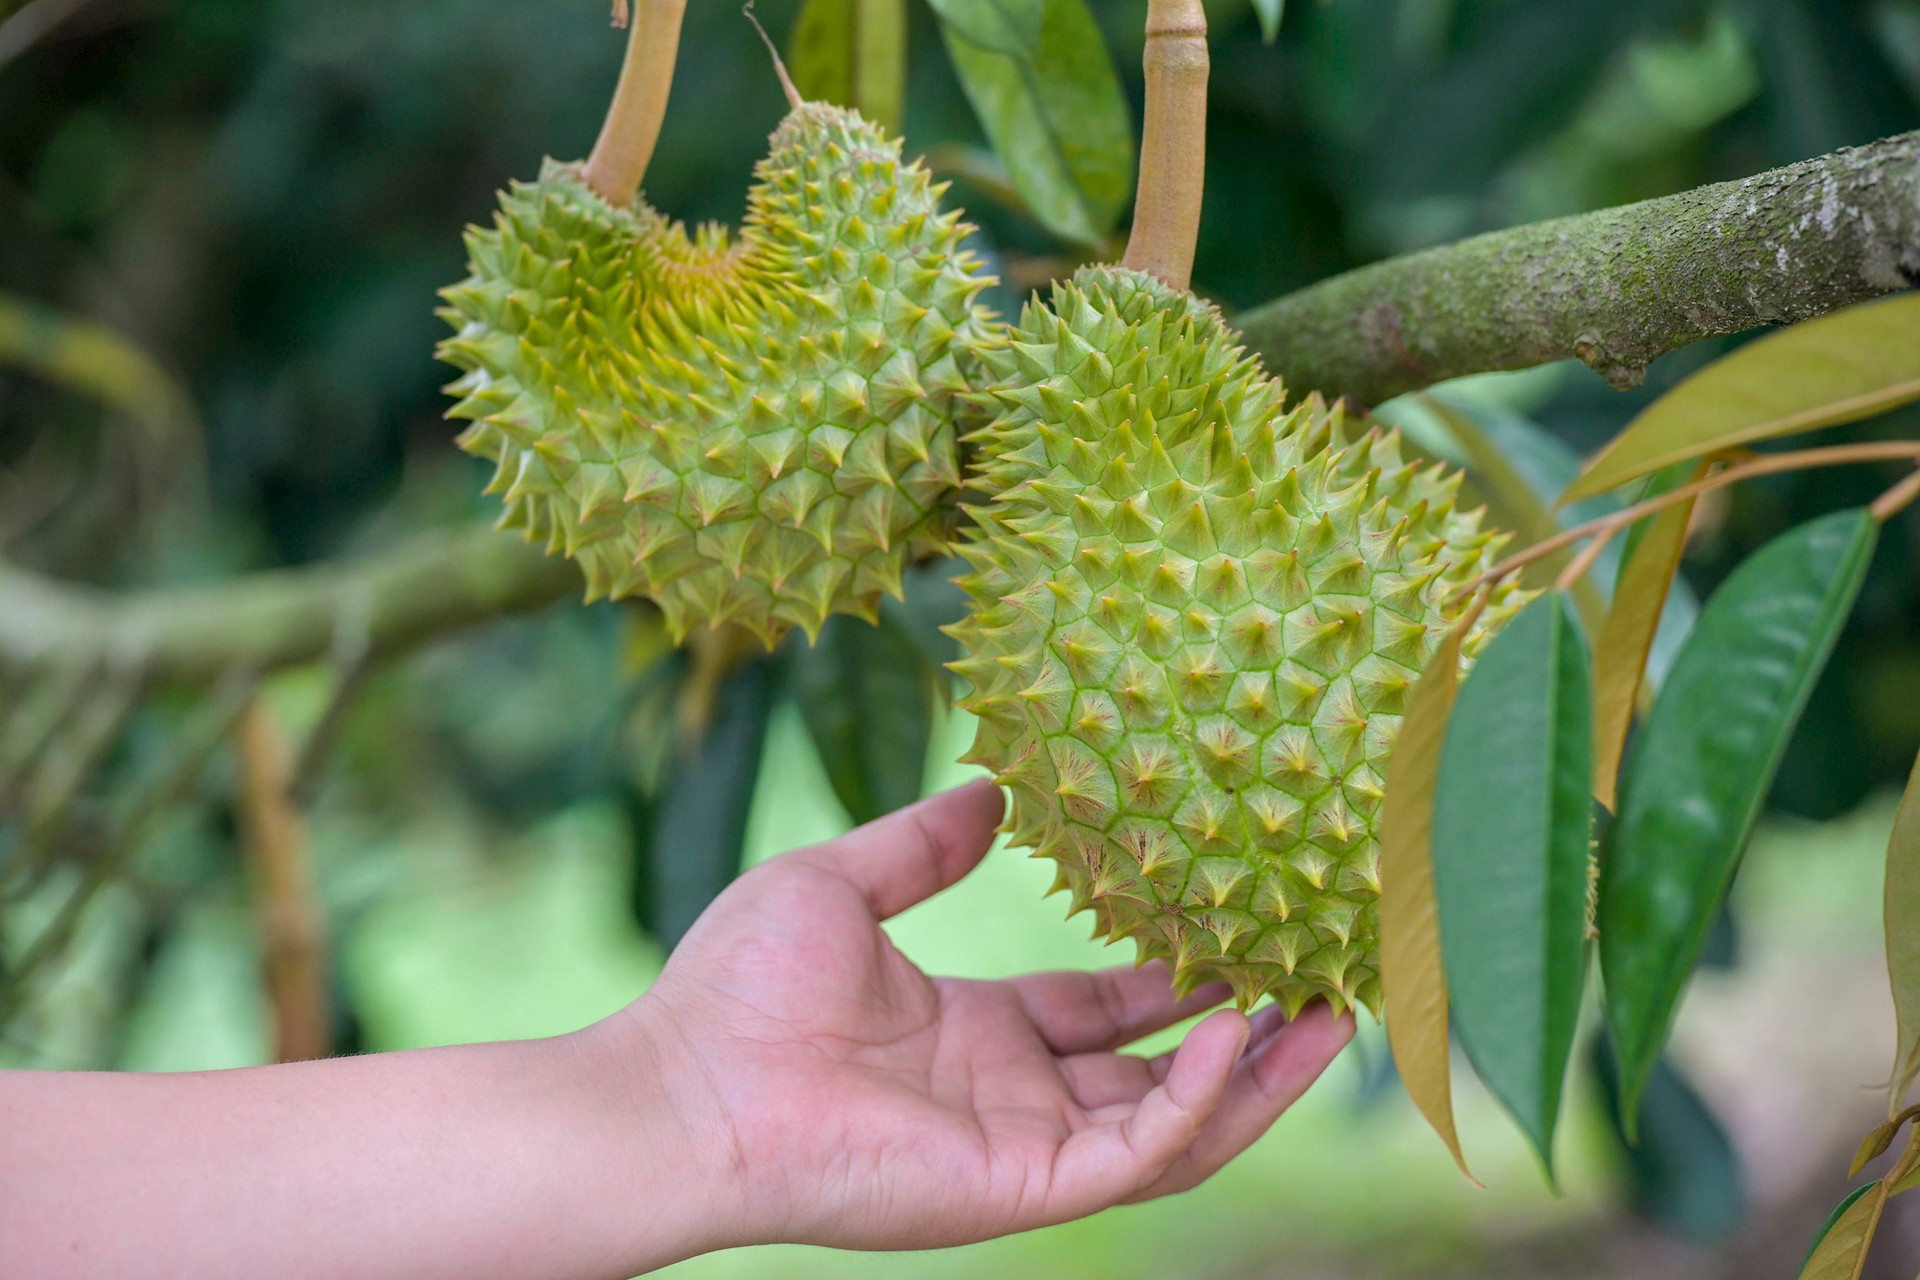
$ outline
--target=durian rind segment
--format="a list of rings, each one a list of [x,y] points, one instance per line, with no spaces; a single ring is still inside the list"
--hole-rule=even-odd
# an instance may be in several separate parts
[[[1378,1010],[1379,820],[1387,760],[1412,685],[1463,604],[1453,593],[1489,566],[1504,541],[1455,508],[1459,473],[1403,462],[1395,435],[1357,431],[1315,397],[1287,411],[1279,383],[1263,373],[1212,307],[1136,272],[1091,267],[1029,306],[1004,349],[987,357],[995,420],[972,436],[985,504],[968,508],[978,525],[961,545],[974,612],[954,629],[979,729],[969,760],[986,765],[1009,792],[1011,839],[1058,863],[1057,884],[1109,939],[1133,938],[1141,960],[1167,958],[1183,988],[1223,978],[1244,1008],[1269,992],[1292,1013],[1313,997]],[[1520,603],[1503,587],[1463,646],[1472,655]]]
[[[992,319],[975,301],[991,279],[960,245],[971,229],[937,203],[943,190],[880,129],[843,108],[806,103],[783,121],[756,173],[739,239],[709,225],[692,235],[639,201],[620,210],[587,187],[577,166],[546,162],[539,179],[505,191],[493,227],[469,229],[470,277],[443,292],[456,333],[439,355],[465,372],[448,390],[460,397],[451,415],[471,421],[459,443],[497,466],[491,486],[507,503],[502,523],[580,561],[592,597],[650,595],[677,639],[699,624],[739,623],[771,644],[792,625],[813,635],[832,612],[873,616],[882,593],[898,594],[903,563],[950,545],[960,465],[955,421]]]

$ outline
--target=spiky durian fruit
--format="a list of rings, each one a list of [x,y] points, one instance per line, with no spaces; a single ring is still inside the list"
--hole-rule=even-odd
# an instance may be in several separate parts
[[[456,333],[439,355],[467,372],[448,389],[461,397],[451,416],[472,420],[459,443],[498,465],[491,490],[505,494],[505,524],[578,558],[591,598],[642,593],[657,601],[676,640],[698,624],[740,623],[771,643],[792,624],[813,635],[831,612],[872,616],[883,591],[897,594],[904,560],[946,547],[954,529],[958,460],[954,416],[989,317],[974,301],[990,280],[959,244],[971,229],[937,206],[941,191],[918,164],[901,162],[898,142],[850,110],[809,102],[785,118],[757,170],[740,239],[706,226],[694,237],[641,202],[616,209],[587,186],[577,166],[548,162],[538,181],[506,191],[494,228],[469,230],[470,277],[443,292]]]
[[[953,629],[966,654],[953,667],[973,685],[962,703],[980,718],[971,761],[986,764],[1011,794],[1012,839],[1058,861],[1058,882],[1110,938],[1133,937],[1142,958],[1167,957],[1183,987],[1225,978],[1244,1007],[1270,991],[1292,1013],[1312,997],[1377,1009],[1378,826],[1387,758],[1412,684],[1462,603],[1451,592],[1484,569],[1502,541],[1454,508],[1459,474],[1402,463],[1395,437],[1370,431],[1351,439],[1341,412],[1314,399],[1285,412],[1281,386],[1244,353],[1214,308],[1138,272],[1099,266],[1028,306],[1009,346],[987,357],[997,419],[978,432],[980,488],[994,494],[962,548],[974,613]],[[1518,605],[1509,588],[1493,599],[1465,648],[1472,653]]]

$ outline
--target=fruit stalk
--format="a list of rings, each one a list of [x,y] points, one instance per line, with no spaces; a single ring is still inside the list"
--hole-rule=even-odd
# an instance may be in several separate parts
[[[1149,0],[1143,63],[1145,78],[1145,114],[1133,224],[1122,266],[1147,273],[1178,290],[1188,289],[1203,197],[1205,162],[1206,94],[1209,70],[1206,19],[1201,0]]]
[[[593,190],[615,207],[626,207],[637,195],[656,144],[669,97],[686,0],[639,0],[620,76],[601,131],[582,173]]]

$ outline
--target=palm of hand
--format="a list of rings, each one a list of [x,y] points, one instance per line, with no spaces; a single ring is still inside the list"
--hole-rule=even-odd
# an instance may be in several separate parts
[[[686,938],[650,999],[670,1012],[713,1113],[707,1145],[722,1148],[763,1237],[882,1249],[953,1244],[1077,1217],[1125,1200],[1149,1198],[1194,1186],[1258,1136],[1342,1047],[1352,1028],[1318,1007],[1289,1028],[1269,1009],[1254,1021],[1222,1009],[1196,1025],[1179,1052],[1147,1060],[1114,1050],[1222,1001],[1224,986],[1175,999],[1164,967],[1030,975],[997,983],[929,978],[892,945],[879,922],[960,878],[985,853],[1000,804],[991,788],[969,786],[831,842],[776,859],[735,883]]]

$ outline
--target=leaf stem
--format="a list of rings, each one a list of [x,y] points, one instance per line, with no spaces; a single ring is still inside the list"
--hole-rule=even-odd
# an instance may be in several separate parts
[[[1609,537],[1646,516],[1699,494],[1761,476],[1866,461],[1908,459],[1920,466],[1920,442],[1894,441],[1827,447],[1760,456],[1568,530],[1537,543],[1499,563],[1479,577],[1455,589],[1457,596],[1500,581],[1514,572],[1583,539]],[[1591,557],[1584,555],[1567,568],[1569,575],[1578,564],[1583,570],[1591,565]],[[1880,500],[1901,492],[1908,482],[1904,482]],[[1566,585],[1566,573],[1559,585]],[[1917,495],[1906,494],[1904,501]]]
[[[1920,468],[1917,469],[1885,492],[1870,505],[1869,511],[1877,521],[1884,523],[1920,497]]]
[[[1153,275],[1172,288],[1185,290],[1189,285],[1203,195],[1205,170],[1206,94],[1209,69],[1206,16],[1200,0],[1149,0],[1143,61],[1146,95],[1138,181],[1132,228],[1122,266]]]
[[[670,91],[686,0],[638,0],[636,20],[631,25],[625,59],[602,129],[582,172],[585,182],[616,208],[628,206],[637,194],[657,142]]]

